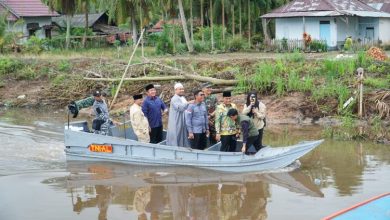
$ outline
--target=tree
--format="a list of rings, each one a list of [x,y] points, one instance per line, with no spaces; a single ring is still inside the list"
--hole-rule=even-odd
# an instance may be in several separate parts
[[[82,40],[82,44],[85,49],[86,45],[86,40],[89,27],[89,15],[91,3],[96,3],[96,0],[78,0],[78,8],[83,10],[82,11],[84,12],[85,16],[85,26],[84,35]]]
[[[107,9],[110,19],[115,19],[118,24],[124,24],[128,23],[131,24],[133,42],[137,42],[138,38],[137,25],[137,21],[140,25],[140,29],[144,28],[142,20],[149,15],[148,11],[154,0],[117,0],[115,1],[102,1],[103,7],[106,11]],[[138,15],[141,17],[137,20]]]
[[[178,0],[178,2],[180,14],[181,21],[185,38],[188,50],[191,54],[193,51],[193,45],[190,39],[188,30],[187,26],[186,17],[185,19],[184,9],[183,5],[182,0]]]
[[[48,0],[48,2],[47,2],[51,10],[54,10],[62,12],[61,13],[66,15],[66,49],[68,49],[70,44],[70,39],[71,23],[71,19],[74,14],[76,10],[76,0]]]
[[[203,44],[205,39],[204,33],[204,29],[203,31],[204,25],[204,10],[203,12],[204,8],[204,0],[200,0],[200,9],[201,9],[200,11],[201,21],[202,37],[202,42]]]
[[[213,24],[213,2],[214,1],[210,0],[209,13],[210,24],[211,38],[211,47],[213,51],[215,49],[214,40]]]

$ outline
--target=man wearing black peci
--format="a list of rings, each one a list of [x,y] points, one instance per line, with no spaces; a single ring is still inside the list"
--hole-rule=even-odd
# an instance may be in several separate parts
[[[142,106],[142,110],[144,114],[148,120],[150,128],[151,128],[150,137],[150,143],[158,143],[162,141],[163,137],[163,133],[162,114],[167,112],[168,111],[166,106],[162,100],[157,96],[156,95],[156,90],[153,84],[148,84],[145,88],[147,95],[146,99],[144,101]]]

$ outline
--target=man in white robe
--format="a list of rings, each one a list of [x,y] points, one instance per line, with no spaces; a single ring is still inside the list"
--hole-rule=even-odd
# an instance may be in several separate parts
[[[185,112],[189,104],[194,102],[193,101],[189,102],[185,99],[184,94],[184,86],[180,83],[176,83],[174,87],[175,91],[175,95],[171,98],[170,106],[168,122],[168,126],[166,140],[166,144],[170,146],[191,147],[188,139],[188,132],[186,128],[185,117]]]

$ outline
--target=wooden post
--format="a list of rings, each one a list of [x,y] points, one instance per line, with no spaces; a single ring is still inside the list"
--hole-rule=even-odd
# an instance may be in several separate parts
[[[361,119],[363,116],[363,85],[364,73],[364,69],[362,68],[358,68],[357,71],[358,84],[359,92],[359,102],[358,115]]]

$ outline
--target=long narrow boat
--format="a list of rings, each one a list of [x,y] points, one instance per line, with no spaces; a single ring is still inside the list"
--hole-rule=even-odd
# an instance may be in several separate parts
[[[323,220],[354,220],[358,219],[371,220],[390,220],[390,193],[386,193],[381,195],[380,195],[363,202],[357,204],[343,210],[337,212],[327,217],[323,218]]]
[[[254,155],[246,155],[240,152],[219,152],[220,142],[206,150],[195,150],[188,148],[165,145],[165,141],[158,144],[139,143],[131,127],[125,124],[121,126],[111,128],[108,136],[91,133],[90,134],[86,120],[81,122],[73,122],[65,126],[64,134],[65,138],[65,149],[67,160],[79,160],[102,161],[116,162],[134,164],[161,166],[190,166],[207,169],[226,172],[255,172],[283,168],[291,164],[301,157],[309,152],[323,142],[323,140],[309,141],[301,142],[295,145],[284,147],[266,147],[262,149]],[[237,147],[240,148],[240,142]]]

